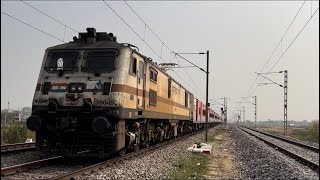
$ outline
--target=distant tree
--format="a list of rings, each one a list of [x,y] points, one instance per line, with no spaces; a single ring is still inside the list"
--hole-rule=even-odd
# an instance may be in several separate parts
[[[7,122],[12,121],[12,119],[13,117],[11,113],[3,113],[2,111],[1,116],[1,123],[4,123],[5,122],[5,118]]]
[[[6,125],[1,124],[1,144],[6,144],[21,143],[26,141],[28,134],[28,130],[25,124],[19,123],[9,123]]]
[[[319,142],[319,121],[317,120],[315,120],[311,122],[311,135],[314,142]]]

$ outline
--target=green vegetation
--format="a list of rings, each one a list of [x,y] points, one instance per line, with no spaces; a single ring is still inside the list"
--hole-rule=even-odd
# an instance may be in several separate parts
[[[288,135],[293,138],[296,139],[315,143],[319,143],[319,121],[312,121],[309,127],[288,127]],[[283,132],[283,127],[266,127],[262,128],[263,127],[259,128],[262,129],[272,134],[282,134]]]
[[[200,153],[193,153],[189,156],[185,157],[185,156],[177,158],[175,161],[174,166],[176,169],[167,173],[167,179],[185,180],[186,179],[197,179],[195,180],[202,179],[206,179],[202,176],[207,172],[208,168],[207,166],[210,160],[211,156]],[[214,141],[216,136],[226,131],[224,130],[226,129],[215,129],[213,133],[209,134],[208,139],[210,143],[210,144]],[[194,143],[198,145],[200,146],[199,142]]]
[[[292,139],[293,138],[298,139],[303,141],[307,141],[317,143],[319,143],[319,121],[312,121],[311,123],[311,127],[306,128],[302,129],[293,129],[291,132]]]
[[[27,138],[33,138],[31,139],[35,140],[35,133],[27,129],[25,122],[21,122],[15,121],[12,120],[12,117],[8,116],[6,117],[7,119],[5,124],[4,120],[4,116],[2,112],[1,115],[1,145],[6,144],[21,143],[25,142]]]
[[[168,179],[191,179],[189,178],[196,179],[205,179],[201,176],[206,172],[206,166],[209,159],[204,154],[200,153],[192,153],[190,157],[186,158],[181,158],[177,159],[175,164],[173,165],[178,168],[177,169],[168,173]]]

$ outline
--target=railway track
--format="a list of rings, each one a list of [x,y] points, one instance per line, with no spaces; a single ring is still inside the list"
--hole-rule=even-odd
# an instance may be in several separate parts
[[[279,136],[271,134],[266,132],[260,131],[256,129],[251,128],[243,126],[240,126],[246,128],[259,133],[275,138],[286,142],[291,144],[299,146],[317,153],[319,153],[319,147],[317,147],[305,144],[292,140]]]
[[[279,138],[274,137],[256,130],[257,131],[244,127],[242,127],[238,126],[239,129],[250,135],[255,137],[260,140],[264,142],[268,145],[285,154],[286,155],[307,166],[313,170],[319,173],[319,152],[315,152],[315,151],[310,149],[303,144],[299,143],[293,143],[290,141],[285,141]]]
[[[149,152],[159,148],[178,141],[182,140],[199,133],[204,132],[204,130],[202,130],[195,133],[194,133],[181,137],[167,141],[153,145],[148,148],[144,148],[137,151],[126,154],[123,156],[117,157],[103,161],[103,162],[94,163],[93,165],[88,165],[84,167],[81,167],[75,170],[71,170],[70,172],[64,173],[60,173],[60,175],[48,178],[55,179],[75,179],[80,177],[100,170],[107,167],[120,163],[124,162],[126,160],[130,159],[149,153]],[[62,157],[58,156],[60,157],[56,157],[42,160],[9,167],[3,168],[1,170],[1,176],[4,177],[10,177],[12,175],[23,172],[35,169],[37,169],[52,165],[57,164],[64,161]]]
[[[33,143],[20,143],[4,145],[1,145],[1,153],[8,153],[21,151],[32,150],[36,149],[35,144],[35,142],[31,142]]]
[[[75,171],[53,178],[51,179],[54,180],[75,180],[75,179],[85,175],[93,173],[107,167],[109,167],[115,164],[120,163],[124,161],[141,155],[146,154],[151,151],[169,144],[182,140],[199,133],[204,132],[204,130],[202,130],[195,133],[190,134],[185,136],[174,139],[150,146],[149,148],[145,148],[138,151],[129,153],[123,156],[101,162]]]
[[[8,167],[2,168],[1,169],[1,177],[11,175],[22,172],[26,171],[43,167],[49,165],[53,163],[55,163],[62,159],[61,155],[56,157],[54,157],[41,160],[25,163]]]

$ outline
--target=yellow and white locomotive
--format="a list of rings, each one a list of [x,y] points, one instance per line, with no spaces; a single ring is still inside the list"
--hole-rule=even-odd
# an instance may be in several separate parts
[[[135,46],[117,42],[115,37],[112,33],[98,32],[93,28],[87,28],[87,33],[80,33],[78,38],[74,37],[72,42],[67,43],[48,48],[45,52],[32,104],[32,114],[27,121],[27,127],[31,130],[36,132],[36,147],[45,152],[74,157],[80,156],[87,157],[105,157],[116,153],[124,154],[128,148],[135,150],[154,142],[172,138],[203,128],[205,108],[202,103],[198,100],[185,88],[170,76],[149,58],[145,57],[136,50]],[[209,123],[222,122],[222,118],[210,109]]]

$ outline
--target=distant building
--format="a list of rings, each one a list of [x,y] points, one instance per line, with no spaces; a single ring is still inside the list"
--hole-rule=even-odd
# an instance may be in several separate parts
[[[22,121],[26,121],[28,117],[30,117],[32,112],[32,108],[30,107],[24,107],[23,109],[22,107],[21,114],[21,119]]]
[[[12,119],[17,121],[21,121],[21,114],[19,110],[13,110],[15,111],[11,112],[12,115]]]

